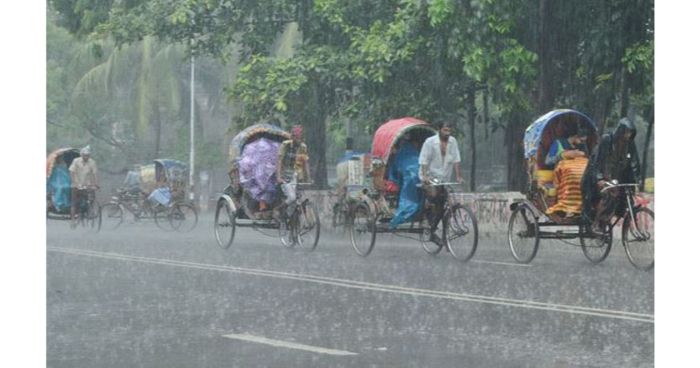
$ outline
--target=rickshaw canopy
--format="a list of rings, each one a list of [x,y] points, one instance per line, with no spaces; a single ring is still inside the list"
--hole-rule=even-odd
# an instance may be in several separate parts
[[[525,158],[529,160],[534,158],[537,159],[538,151],[541,145],[545,145],[548,147],[543,147],[546,151],[555,137],[552,136],[551,129],[546,129],[551,123],[558,122],[573,126],[580,125],[586,125],[590,130],[589,145],[593,145],[597,139],[597,129],[595,123],[586,115],[575,110],[567,109],[557,109],[549,112],[541,116],[537,119],[526,129],[523,140]]]
[[[164,175],[164,179],[168,182],[184,182],[187,176],[188,171],[188,167],[185,163],[178,160],[170,159],[154,159],[156,180],[161,179],[161,175]]]
[[[436,130],[427,123],[419,119],[411,117],[405,117],[398,119],[390,120],[381,125],[374,134],[372,145],[372,156],[381,158],[386,163],[391,153],[391,149],[406,132],[417,130],[425,132],[426,135],[436,134]]]
[[[291,139],[291,135],[280,127],[270,124],[263,123],[252,125],[244,129],[235,136],[232,140],[229,147],[229,161],[234,162],[241,155],[244,146],[253,140],[260,137],[264,137],[279,142],[286,140]]]
[[[68,147],[64,147],[56,150],[50,153],[47,158],[46,167],[46,175],[47,179],[51,176],[56,160],[60,157],[62,157],[66,163],[69,168],[74,159],[80,156],[79,150],[75,148]]]

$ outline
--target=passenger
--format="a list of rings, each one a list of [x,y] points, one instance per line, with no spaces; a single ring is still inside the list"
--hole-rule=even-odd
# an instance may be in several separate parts
[[[588,151],[586,142],[588,134],[586,130],[580,127],[578,131],[567,138],[559,138],[554,141],[551,146],[545,160],[545,166],[551,169],[555,167],[562,159],[572,159],[580,157],[586,157]]]
[[[581,180],[588,161],[586,157],[587,148],[586,145],[588,132],[583,128],[580,127],[576,133],[565,139],[559,139],[554,142],[547,157],[547,163],[555,162],[554,177],[554,185],[556,186],[557,198],[557,203],[546,210],[547,214],[553,214],[558,213],[563,216],[569,218],[579,215],[582,210]]]
[[[66,162],[64,161],[62,157],[57,157],[50,177],[48,183],[48,192],[50,193],[51,203],[58,212],[62,212],[66,211],[70,208],[71,186],[71,181],[70,176]]]
[[[400,187],[398,207],[390,223],[390,228],[395,229],[398,225],[407,221],[421,210],[423,199],[423,193],[417,186],[420,182],[419,173],[420,167],[419,163],[420,147],[420,142],[418,138],[414,136],[410,136],[401,142],[398,150],[394,156],[392,167],[393,167],[389,174],[397,183]]]

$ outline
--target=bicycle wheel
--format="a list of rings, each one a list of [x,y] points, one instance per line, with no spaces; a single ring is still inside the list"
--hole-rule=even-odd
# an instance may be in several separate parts
[[[462,205],[456,205],[447,210],[442,222],[444,223],[443,241],[446,245],[451,255],[456,259],[460,261],[465,262],[472,258],[477,248],[478,240],[478,230],[476,218],[472,211],[469,208]]]
[[[320,222],[317,211],[314,205],[309,202],[305,202],[300,208],[298,212],[299,225],[296,236],[297,242],[305,251],[312,252],[317,246],[320,235]]]
[[[582,224],[579,228],[581,246],[584,254],[587,259],[595,264],[602,262],[609,254],[612,246],[613,238],[613,229],[610,224],[606,224],[602,234],[591,234],[586,231],[586,226]]]
[[[509,220],[508,231],[508,239],[511,252],[516,261],[520,263],[530,263],[538,251],[540,238],[539,237],[539,226],[534,213],[526,204],[520,204],[512,213]]]
[[[168,214],[168,220],[173,229],[180,232],[188,232],[194,229],[198,222],[198,215],[193,205],[188,203],[176,203],[171,208]]]
[[[646,207],[634,208],[634,222],[629,213],[625,217],[623,225],[622,238],[622,242],[627,256],[630,261],[636,268],[647,271],[653,268],[654,264],[654,212]]]
[[[98,202],[94,200],[89,201],[87,210],[84,214],[85,218],[85,222],[84,223],[89,229],[94,232],[99,232],[102,224],[101,221],[102,220],[100,207]]]
[[[353,248],[358,255],[365,257],[371,253],[375,244],[376,238],[376,229],[374,216],[366,203],[361,203],[354,208],[351,218],[352,224],[352,230],[350,235]]]
[[[427,228],[423,228],[423,230],[420,234],[420,240],[422,247],[427,254],[433,255],[437,255],[443,248],[443,243],[437,244],[430,240],[431,234],[429,225]],[[436,228],[435,233],[442,235],[443,233],[443,226],[444,222],[440,221]]]
[[[160,229],[167,231],[171,231],[174,229],[170,223],[169,218],[169,213],[168,209],[164,207],[159,206],[152,209],[153,213],[153,217],[156,224]]]
[[[298,221],[297,210],[290,216],[286,216],[280,221],[279,226],[279,234],[280,240],[282,245],[287,248],[291,248],[295,246],[297,241],[295,233],[298,226]],[[286,209],[283,210],[286,211]]]
[[[236,229],[235,216],[231,210],[228,203],[224,200],[220,200],[217,205],[215,213],[214,226],[215,237],[219,246],[224,249],[228,249],[232,245],[234,238]]]
[[[116,202],[108,202],[100,208],[103,226],[106,230],[114,230],[118,228],[122,223],[124,219],[124,212],[121,205]]]

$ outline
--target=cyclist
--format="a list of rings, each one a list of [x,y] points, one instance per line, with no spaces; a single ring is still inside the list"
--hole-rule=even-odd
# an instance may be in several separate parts
[[[426,139],[421,149],[419,158],[420,170],[420,179],[423,184],[427,200],[427,207],[431,234],[429,240],[441,246],[442,240],[434,233],[439,223],[447,198],[447,190],[442,186],[433,186],[431,185],[434,180],[441,182],[447,182],[451,179],[453,170],[455,173],[455,181],[462,182],[459,165],[461,161],[457,140],[451,135],[452,131],[452,124],[445,120],[438,122],[439,129],[438,134]]]
[[[292,129],[292,139],[284,141],[281,145],[279,149],[276,172],[277,181],[281,188],[284,198],[283,203],[277,207],[275,212],[279,212],[283,207],[287,206],[287,214],[290,215],[294,208],[290,206],[296,199],[296,183],[299,181],[305,182],[310,180],[310,173],[308,161],[308,152],[306,144],[303,141],[303,127],[300,125],[295,125]]]
[[[81,203],[83,198],[94,198],[94,191],[99,188],[97,172],[97,166],[94,159],[91,158],[90,146],[88,145],[80,150],[80,158],[73,160],[69,169],[71,180],[71,227],[76,228],[76,208]]]
[[[608,192],[611,200],[617,197],[617,201],[607,200],[602,200],[601,189],[605,187],[605,182],[615,180],[621,184],[639,183],[640,179],[638,154],[634,141],[636,133],[636,128],[631,120],[627,118],[622,118],[613,133],[607,133],[603,135],[599,144],[594,149],[583,176],[582,183],[584,217],[589,224],[607,222],[613,211],[618,217],[624,213],[625,207],[624,198],[619,197],[612,190]]]

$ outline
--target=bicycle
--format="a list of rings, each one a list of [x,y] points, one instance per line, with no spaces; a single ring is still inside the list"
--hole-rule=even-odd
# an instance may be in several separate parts
[[[293,183],[285,183],[291,185],[296,194],[295,200],[291,203],[287,204],[281,211],[281,218],[279,221],[279,235],[281,243],[284,247],[291,248],[298,244],[307,252],[311,252],[317,247],[320,234],[320,222],[317,210],[314,204],[310,202],[308,198],[302,200],[303,191],[299,190],[299,186],[308,185],[313,183]]]

